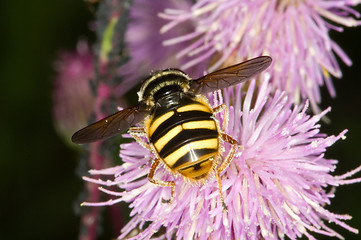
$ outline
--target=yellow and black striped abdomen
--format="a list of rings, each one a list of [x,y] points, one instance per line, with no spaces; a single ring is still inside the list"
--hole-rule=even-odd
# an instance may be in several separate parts
[[[155,110],[153,117],[149,122],[147,131],[150,142],[152,143],[159,156],[169,168],[180,173],[186,177],[194,179],[200,179],[206,176],[212,167],[212,157],[218,153],[219,143],[217,126],[215,120],[212,118],[213,114],[211,109],[204,103],[193,100],[187,99],[178,103],[177,107],[169,108],[160,108]]]

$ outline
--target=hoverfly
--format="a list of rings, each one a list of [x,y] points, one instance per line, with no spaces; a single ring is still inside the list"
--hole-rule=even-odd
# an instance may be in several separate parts
[[[176,186],[174,181],[166,181],[153,179],[156,169],[161,161],[172,174],[181,175],[186,181],[204,184],[210,176],[216,176],[217,184],[221,203],[224,210],[227,210],[223,198],[221,182],[221,174],[228,166],[232,160],[238,148],[237,141],[224,132],[228,119],[228,113],[225,103],[212,108],[203,94],[235,85],[250,79],[264,70],[271,64],[272,59],[267,56],[260,56],[232,66],[221,69],[197,79],[192,79],[182,71],[175,69],[169,69],[157,72],[144,81],[138,94],[139,98],[139,104],[115,113],[76,132],[71,138],[74,143],[88,143],[107,138],[120,133],[127,129],[133,138],[141,145],[155,154],[147,177],[150,182],[158,186],[171,187],[171,196],[169,200],[162,199],[163,202],[172,202]],[[220,161],[224,142],[228,142],[232,146],[224,160]],[[225,116],[221,127],[214,115],[223,110],[225,111]],[[142,121],[142,127],[133,126]],[[147,138],[147,142],[143,140],[143,136]]]

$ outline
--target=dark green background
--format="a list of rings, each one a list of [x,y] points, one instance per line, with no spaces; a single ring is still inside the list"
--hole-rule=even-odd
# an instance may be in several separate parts
[[[82,181],[76,176],[77,160],[77,153],[67,148],[56,134],[52,125],[51,110],[51,91],[53,74],[52,63],[60,49],[73,50],[80,36],[93,37],[87,28],[92,16],[85,3],[79,0],[39,0],[37,1],[2,1],[0,8],[1,42],[0,83],[1,125],[0,154],[0,239],[76,239],[78,235],[79,219],[74,212],[75,203],[82,188]],[[322,129],[329,134],[337,134],[345,128],[349,129],[346,140],[336,143],[327,153],[327,157],[341,160],[336,171],[338,175],[361,165],[361,59],[360,54],[361,28],[346,29],[343,34],[332,33],[332,37],[336,40],[355,62],[351,69],[342,64],[344,75],[343,80],[334,80],[338,95],[336,99],[329,99],[327,91],[323,91],[323,107],[332,106],[332,112],[327,115],[333,122]],[[361,229],[361,184],[339,187],[330,209],[337,213],[349,213],[355,217],[347,223]],[[361,238],[337,227],[334,227],[348,239],[357,239]],[[116,234],[108,233],[103,235],[103,239],[108,239]]]

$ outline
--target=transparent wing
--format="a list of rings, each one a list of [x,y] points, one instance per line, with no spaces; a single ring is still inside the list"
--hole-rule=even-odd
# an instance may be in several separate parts
[[[269,67],[272,61],[272,58],[268,56],[260,56],[232,66],[221,69],[197,79],[192,81],[191,88],[197,93],[206,93],[225,88],[230,86],[235,85],[250,79],[256,75],[260,73]]]
[[[143,104],[138,104],[136,106],[124,109],[111,115],[92,124],[76,132],[72,137],[72,142],[79,144],[88,143],[108,138],[112,136],[120,133],[144,119],[145,116],[148,112]]]

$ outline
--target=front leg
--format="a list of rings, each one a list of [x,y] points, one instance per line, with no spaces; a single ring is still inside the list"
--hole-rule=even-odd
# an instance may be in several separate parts
[[[219,105],[217,107],[213,108],[213,114],[215,115],[219,113],[224,110],[224,115],[222,123],[221,130],[223,132],[225,132],[225,130],[228,124],[228,109],[226,105],[227,104],[223,104]]]
[[[147,136],[146,133],[145,129],[142,127],[131,127],[128,132],[141,146],[147,149],[152,152],[154,152],[153,151],[150,145],[141,138],[142,137]]]

